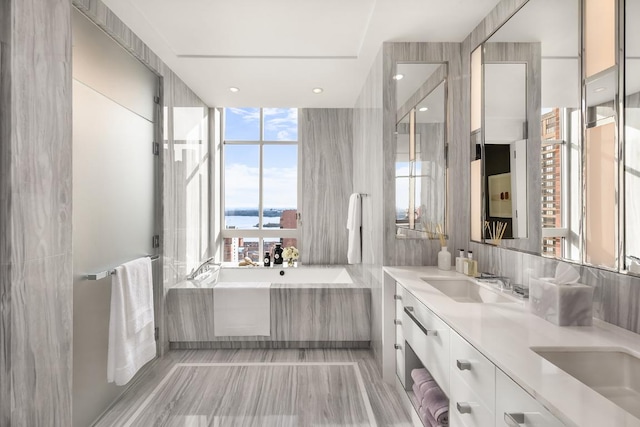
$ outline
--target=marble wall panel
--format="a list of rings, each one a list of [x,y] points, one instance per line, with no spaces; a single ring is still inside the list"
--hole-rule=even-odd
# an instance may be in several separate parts
[[[0,346],[0,425],[39,425],[66,426],[71,424],[72,296],[71,214],[71,51],[70,0],[0,1],[0,194]]]
[[[302,217],[300,254],[302,264],[347,264],[347,236],[346,223],[349,199],[353,186],[353,109],[301,109],[299,113],[299,130],[301,169],[301,213]]]

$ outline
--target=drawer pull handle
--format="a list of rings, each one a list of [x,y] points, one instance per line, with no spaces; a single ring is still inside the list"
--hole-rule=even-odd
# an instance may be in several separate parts
[[[401,345],[397,344],[394,344],[394,349],[399,350],[402,348]]]
[[[402,299],[401,295],[394,295],[394,300],[402,300]]]
[[[504,413],[504,420],[506,424],[510,427],[518,427],[525,424],[525,417],[524,413]]]
[[[408,306],[404,308],[405,313],[409,316],[409,317],[421,330],[425,335],[430,336],[437,336],[439,331],[435,330],[430,330],[425,328],[412,313],[414,309],[413,308],[413,307]]]
[[[457,367],[460,371],[468,370],[471,370],[471,364],[470,362],[466,360],[459,359],[456,361]]]
[[[461,403],[462,402],[458,402],[456,403],[457,411],[461,414],[469,414],[472,412],[472,408],[470,404],[465,402]]]
[[[394,319],[394,325],[399,326],[397,325],[402,325],[402,324],[401,320],[397,319]]]

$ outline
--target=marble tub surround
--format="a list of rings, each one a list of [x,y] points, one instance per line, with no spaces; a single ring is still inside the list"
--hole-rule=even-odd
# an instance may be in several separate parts
[[[269,296],[271,303],[270,320],[272,333],[268,336],[218,337],[214,332],[215,283],[207,288],[197,288],[189,280],[179,284],[169,291],[167,300],[168,326],[172,348],[213,348],[217,345],[229,348],[233,346],[280,347],[368,347],[371,339],[371,288],[356,276],[356,266],[334,266],[326,265],[287,269],[256,267],[252,268],[223,268],[218,276],[221,281],[238,280],[254,281],[268,273],[270,277],[288,278],[293,276],[296,280],[279,283],[276,278],[270,285]],[[281,270],[286,275],[280,276]],[[334,282],[327,282],[331,277]]]
[[[224,365],[255,364],[275,363],[273,367],[279,369],[282,364],[308,364],[309,373],[319,375],[327,379],[336,377],[324,375],[316,366],[326,364],[321,369],[332,375],[337,367],[348,376],[343,378],[356,380],[349,382],[348,390],[355,390],[354,385],[359,388],[354,372],[353,364],[357,365],[362,381],[364,392],[359,402],[357,396],[349,400],[354,404],[353,413],[361,413],[361,404],[365,398],[370,401],[376,424],[382,426],[409,427],[413,425],[401,404],[400,397],[392,386],[385,384],[380,378],[369,350],[201,350],[195,351],[173,350],[155,364],[152,369],[125,394],[95,425],[99,427],[123,426],[134,416],[151,416],[150,406],[165,407],[172,402],[181,405],[177,400],[172,400],[172,391],[163,388],[162,382],[167,379],[164,385],[178,377],[168,375],[178,364],[189,365],[207,364],[203,367],[219,372],[230,367]],[[165,425],[181,421],[183,426],[189,419],[177,417],[186,413],[179,414],[167,407],[166,416]],[[210,387],[212,383],[206,384],[203,377],[194,377],[186,391]],[[271,402],[272,394],[262,392],[261,399],[247,394],[247,402],[253,402],[257,407],[258,399],[266,404]],[[229,377],[229,384],[236,384],[241,388],[249,385],[244,376],[234,374]],[[306,386],[308,377],[297,375],[289,378],[290,384],[297,383],[302,387]],[[192,399],[185,399],[185,405],[195,404],[204,396],[200,395]],[[350,411],[345,417],[353,417],[350,407],[340,404],[336,409],[341,408]],[[206,415],[212,405],[192,415]],[[331,394],[336,395],[333,380],[328,386]],[[154,394],[150,401],[144,405],[155,390],[167,392]],[[274,378],[274,385],[281,384],[282,378]],[[246,372],[251,366],[237,366]],[[259,425],[247,419],[245,425]],[[260,375],[268,373],[263,369],[259,369]],[[260,414],[253,409],[248,414]],[[207,399],[216,397],[207,393]],[[318,401],[324,401],[324,397],[319,396]],[[369,425],[369,421],[365,419],[364,425]],[[342,425],[338,420],[335,425]],[[315,407],[319,402],[310,406]]]
[[[640,344],[636,334],[595,319],[593,326],[575,327],[558,327],[530,313],[525,303],[499,304],[464,304],[464,308],[426,283],[420,278],[458,278],[467,277],[454,272],[444,272],[432,267],[385,267],[384,271],[394,287],[396,281],[400,283],[455,331],[483,354],[494,364],[568,426],[588,427],[605,425],[626,426],[640,426],[640,421],[607,399],[541,357],[530,349],[550,347],[584,350],[598,348],[621,348],[633,355],[640,356]],[[390,317],[385,324],[389,328],[393,328],[393,314],[389,312]],[[387,295],[393,295],[392,289]]]

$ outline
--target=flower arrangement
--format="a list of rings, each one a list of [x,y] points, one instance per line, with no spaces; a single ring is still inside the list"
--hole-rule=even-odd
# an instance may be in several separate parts
[[[289,260],[297,260],[299,256],[299,253],[296,247],[292,246],[291,246],[284,248],[283,254],[283,258]]]

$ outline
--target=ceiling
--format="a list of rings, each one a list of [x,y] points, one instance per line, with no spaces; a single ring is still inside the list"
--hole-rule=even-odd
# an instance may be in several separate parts
[[[499,1],[494,0],[234,0],[102,0],[121,19],[210,106],[239,107],[257,106],[272,107],[353,107],[373,62],[384,41],[462,41]],[[316,86],[325,89],[320,95],[311,92]],[[228,87],[238,87],[240,91],[232,94]]]

